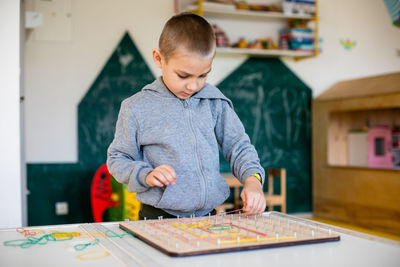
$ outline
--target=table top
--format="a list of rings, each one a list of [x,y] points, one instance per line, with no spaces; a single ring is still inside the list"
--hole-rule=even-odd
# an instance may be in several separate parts
[[[400,266],[400,242],[393,241],[323,224],[284,214],[284,216],[308,223],[308,222],[331,229],[333,233],[338,233],[341,237],[341,241],[305,245],[224,253],[198,256],[181,257],[175,258],[166,255],[136,238],[119,229],[119,222],[60,225],[6,229],[0,229],[0,266],[115,266],[233,266],[300,266]]]

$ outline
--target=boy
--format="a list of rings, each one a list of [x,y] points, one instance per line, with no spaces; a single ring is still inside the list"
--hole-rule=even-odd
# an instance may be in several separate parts
[[[165,25],[159,40],[159,49],[153,49],[153,58],[155,63],[162,71],[162,76],[143,88],[140,92],[123,101],[116,126],[115,137],[108,150],[107,165],[110,173],[120,182],[126,185],[129,190],[137,193],[137,199],[143,204],[139,214],[140,218],[156,219],[160,216],[172,218],[177,216],[186,217],[191,215],[202,216],[211,212],[215,213],[215,208],[226,200],[230,192],[229,187],[219,173],[219,157],[218,146],[220,146],[223,154],[230,164],[233,173],[244,185],[241,196],[243,200],[245,214],[255,214],[264,212],[266,206],[262,188],[265,173],[259,162],[257,152],[251,144],[242,124],[233,110],[232,103],[215,87],[206,83],[207,75],[210,71],[215,51],[215,35],[209,23],[201,17],[190,13],[182,13],[171,18]]]

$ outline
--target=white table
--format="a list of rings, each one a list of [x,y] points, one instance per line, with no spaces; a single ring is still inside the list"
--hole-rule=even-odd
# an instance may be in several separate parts
[[[167,256],[138,239],[125,234],[119,227],[118,221],[111,223],[98,223],[33,227],[23,228],[30,232],[24,232],[20,229],[0,229],[0,266],[94,266],[98,267],[105,266],[188,266],[192,267],[215,266],[243,267],[258,266],[392,266],[400,266],[400,242],[393,241],[351,231],[341,228],[329,226],[332,231],[341,235],[341,241],[333,242],[247,251],[175,258]],[[34,244],[27,248],[21,248],[22,244],[27,244],[25,234],[36,233],[34,237],[39,238],[51,233],[53,231],[67,232],[67,234],[56,234],[58,238],[69,239],[64,241],[54,241],[42,239],[43,244]],[[316,224],[322,227],[327,227],[327,225],[287,215],[282,215],[291,219]],[[90,237],[86,234],[88,230],[97,234],[98,244],[95,237]],[[82,244],[92,244],[86,246]]]

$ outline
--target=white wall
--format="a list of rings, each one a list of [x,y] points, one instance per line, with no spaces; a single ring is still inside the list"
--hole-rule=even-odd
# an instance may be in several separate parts
[[[22,202],[21,189],[22,179],[21,162],[20,103],[20,5],[19,1],[11,0],[2,0],[0,3],[0,34],[1,38],[0,45],[0,145],[1,154],[0,159],[0,168],[1,172],[0,179],[0,228],[22,226]]]
[[[323,39],[323,53],[315,59],[302,61],[298,63],[291,61],[285,61],[286,64],[313,89],[314,96],[318,96],[322,92],[330,87],[337,82],[346,79],[351,79],[393,72],[400,71],[400,56],[397,54],[400,49],[400,28],[393,26],[383,0],[319,0],[320,4],[320,34]],[[352,51],[347,51],[339,44],[340,40],[349,38],[356,41],[356,45]]]
[[[72,14],[72,28],[71,41],[35,41],[35,31],[28,37],[26,45],[26,144],[26,154],[28,162],[77,162],[77,106],[80,101],[97,76],[122,37],[124,32],[128,30],[148,64],[155,72],[155,67],[152,63],[151,54],[152,49],[157,46],[157,37],[160,33],[162,25],[173,13],[172,1],[143,1],[121,0],[114,1],[106,0],[73,0],[71,8]],[[27,2],[27,9],[35,10],[35,1],[31,0]]]
[[[27,161],[31,163],[46,162],[77,162],[77,105],[113,51],[125,31],[129,31],[140,51],[155,75],[160,75],[151,58],[151,50],[157,46],[158,37],[165,22],[173,13],[173,1],[157,0],[150,1],[128,0],[71,0],[72,28],[71,41],[64,42],[54,41],[35,41],[34,33],[28,37],[26,44],[26,127],[25,137]],[[385,8],[383,0],[320,0],[320,34],[323,39],[323,52],[319,57],[296,62],[291,59],[284,59],[285,64],[290,68],[313,89],[314,96],[319,94],[340,80],[396,71],[400,71],[400,58],[396,56],[396,49],[400,49],[400,30],[391,25],[389,15]],[[217,55],[209,79],[209,83],[218,83],[247,58],[242,56]],[[357,44],[353,51],[346,51],[340,44],[340,39],[350,38],[356,40]],[[27,4],[32,9],[34,0],[29,0]],[[236,27],[225,31],[236,31]]]

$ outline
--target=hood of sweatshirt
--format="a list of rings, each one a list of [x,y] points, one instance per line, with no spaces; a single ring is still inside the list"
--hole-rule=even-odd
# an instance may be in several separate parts
[[[233,104],[232,103],[219,89],[214,86],[207,83],[205,83],[202,89],[193,95],[192,94],[191,98],[204,99],[220,99],[224,100],[228,102],[231,108],[233,108]],[[169,90],[162,80],[162,77],[160,76],[152,83],[145,86],[142,90],[142,91],[146,91],[151,92],[161,97],[170,98],[175,98],[179,99]]]

